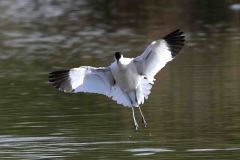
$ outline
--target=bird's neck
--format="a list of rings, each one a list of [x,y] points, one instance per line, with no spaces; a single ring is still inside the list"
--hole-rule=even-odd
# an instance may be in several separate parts
[[[127,58],[121,57],[117,63],[117,64],[119,68],[119,69],[124,70],[126,70],[131,62],[132,62],[133,58]]]
[[[117,65],[119,69],[120,70],[124,70],[125,66],[126,65],[122,64],[119,60],[117,63]]]
[[[121,60],[120,58],[117,62],[117,65],[120,70],[125,70],[127,65],[123,59],[122,57]]]

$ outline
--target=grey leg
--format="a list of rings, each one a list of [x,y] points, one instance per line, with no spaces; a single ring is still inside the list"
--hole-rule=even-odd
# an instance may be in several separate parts
[[[134,107],[132,107],[132,113],[134,124],[137,131],[138,129],[138,124],[135,117]]]
[[[142,122],[144,123],[144,127],[147,127],[147,123],[141,109],[140,106],[138,107],[142,118]]]

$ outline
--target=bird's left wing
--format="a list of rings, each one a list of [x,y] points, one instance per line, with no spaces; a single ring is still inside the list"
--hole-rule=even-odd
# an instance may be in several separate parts
[[[147,76],[148,78],[153,80],[155,75],[165,66],[167,62],[171,61],[179,52],[183,46],[185,41],[183,33],[179,30],[177,30],[165,36],[161,39],[156,41],[153,41],[145,50],[140,56],[136,57],[133,61],[136,65],[137,69],[140,75],[141,74]]]
[[[69,70],[65,70],[52,72],[49,75],[49,81],[53,86],[62,91],[67,92],[77,93],[78,92],[83,92],[96,93],[105,95],[109,97],[111,96],[111,89],[114,83],[113,77],[110,68],[96,68],[87,66],[83,66],[78,68],[73,68]]]

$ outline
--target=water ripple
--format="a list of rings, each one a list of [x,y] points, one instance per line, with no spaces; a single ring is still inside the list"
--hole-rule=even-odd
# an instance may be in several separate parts
[[[200,148],[202,149],[198,148],[200,149],[188,149],[185,151],[190,152],[209,152],[224,151],[236,151],[240,150],[240,148]]]
[[[164,148],[136,148],[134,149],[128,149],[124,151],[128,151],[134,153],[135,157],[136,156],[151,155],[162,152],[173,152],[176,150]]]

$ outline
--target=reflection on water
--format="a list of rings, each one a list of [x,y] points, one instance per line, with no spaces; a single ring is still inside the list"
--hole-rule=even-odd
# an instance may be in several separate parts
[[[138,156],[144,156],[151,155],[161,152],[173,152],[176,150],[172,150],[163,148],[139,148],[135,149],[131,149],[125,150],[136,154],[133,155]]]
[[[0,5],[0,36],[1,40],[0,49],[0,158],[33,159],[157,159],[230,159],[234,160],[239,158],[240,138],[240,98],[240,63],[240,24],[238,4],[228,1],[220,0],[188,0],[183,2],[165,1],[132,0],[131,2],[125,0],[119,1],[82,0],[78,1],[53,0],[37,1],[1,0]],[[149,125],[147,129],[143,128],[136,132],[132,126],[131,111],[116,104],[104,96],[92,94],[66,94],[57,92],[47,83],[47,75],[51,70],[75,67],[81,65],[105,66],[112,62],[114,52],[120,50],[127,56],[133,57],[141,53],[148,43],[179,27],[186,32],[187,41],[185,47],[177,58],[159,73],[149,99],[142,107]]]
[[[9,156],[19,158],[29,159],[58,158],[63,158],[68,157],[65,155],[72,154],[82,154],[85,152],[89,152],[101,150],[107,150],[103,148],[105,147],[109,148],[120,145],[137,144],[143,144],[143,145],[147,142],[141,141],[115,141],[93,142],[78,142],[78,138],[68,137],[51,136],[47,137],[16,137],[7,135],[4,135],[0,136],[0,145],[1,149],[0,154],[3,157],[8,158]]]
[[[98,151],[104,152],[110,150],[113,148],[117,148],[122,145],[125,146],[130,146],[135,145],[142,146],[146,146],[154,142],[140,141],[120,141],[86,142],[79,142],[80,140],[76,137],[64,137],[60,136],[38,137],[18,137],[7,135],[2,135],[0,138],[0,145],[1,149],[0,153],[2,158],[4,157],[7,158],[10,156],[14,158],[35,159],[54,158],[61,159],[67,158],[66,154],[67,155],[72,155],[81,154],[86,158],[98,158],[93,155],[91,157],[83,155],[87,152],[91,153],[92,152],[100,152]],[[240,148],[211,148],[193,149],[179,150],[163,148],[141,148],[134,148],[123,150],[117,150],[122,154],[131,154],[136,157],[143,156],[143,157],[158,154],[168,153],[169,155],[173,155],[177,153],[181,153],[183,154],[189,152],[193,153],[218,152],[226,153],[231,152],[239,152]]]

